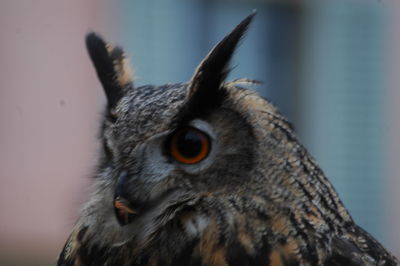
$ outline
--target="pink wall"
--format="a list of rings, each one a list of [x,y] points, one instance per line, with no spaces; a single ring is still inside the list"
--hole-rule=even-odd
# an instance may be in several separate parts
[[[26,258],[36,257],[44,261],[54,262],[73,225],[79,206],[84,197],[95,160],[96,148],[95,136],[103,98],[101,90],[87,56],[84,44],[85,33],[90,29],[97,29],[101,31],[101,8],[97,0],[84,1],[20,0],[2,0],[0,6],[0,163],[0,264],[7,260],[11,263],[10,258],[17,257],[22,261],[12,263],[19,264]]]

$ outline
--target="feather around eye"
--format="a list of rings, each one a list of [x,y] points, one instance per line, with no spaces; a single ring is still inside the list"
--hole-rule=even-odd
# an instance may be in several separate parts
[[[211,146],[210,138],[203,132],[193,127],[187,127],[177,131],[177,132],[172,135],[169,141],[168,149],[169,153],[173,159],[183,164],[194,164],[200,162],[208,156]]]

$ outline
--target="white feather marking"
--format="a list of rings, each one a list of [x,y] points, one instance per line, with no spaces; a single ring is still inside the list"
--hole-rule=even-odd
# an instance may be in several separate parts
[[[202,231],[206,228],[209,223],[209,218],[201,215],[199,215],[189,219],[188,219],[184,225],[185,227],[185,231],[191,236],[196,236],[200,235]]]

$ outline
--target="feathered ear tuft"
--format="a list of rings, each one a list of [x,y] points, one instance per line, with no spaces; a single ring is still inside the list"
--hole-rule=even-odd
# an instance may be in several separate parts
[[[125,55],[123,50],[119,47],[114,47],[107,43],[96,33],[92,32],[86,36],[86,44],[89,55],[93,63],[106,95],[109,109],[114,108],[118,102],[123,96],[127,90],[133,87],[133,77],[130,65],[129,60]]]
[[[217,44],[202,61],[196,70],[189,84],[189,89],[188,94],[189,98],[198,93],[211,93],[219,88],[224,81],[229,71],[229,65],[231,58],[235,51],[240,40],[243,36],[256,13],[254,10],[253,13],[248,16],[234,28],[232,32],[225,36],[224,39]]]
[[[233,29],[234,30],[215,46],[203,60],[197,68],[191,80],[188,85],[187,98],[186,106],[183,110],[182,117],[188,116],[193,117],[205,115],[208,112],[220,104],[224,98],[225,91],[220,89],[220,88],[229,72],[229,65],[231,58],[237,47],[239,42],[243,36],[256,13],[254,12],[247,17]]]

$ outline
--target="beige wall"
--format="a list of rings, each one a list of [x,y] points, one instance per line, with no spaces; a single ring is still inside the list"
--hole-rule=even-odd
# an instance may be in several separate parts
[[[95,136],[103,96],[85,51],[84,37],[88,29],[100,29],[101,12],[97,0],[83,1],[77,0],[59,1],[45,0],[25,1],[1,0],[0,5],[0,214],[0,265],[29,265],[24,259],[34,262],[32,258],[40,258],[40,263],[53,262],[67,237],[76,217],[78,207],[83,198],[95,160],[96,149]],[[18,258],[18,262],[11,262],[12,257]]]

